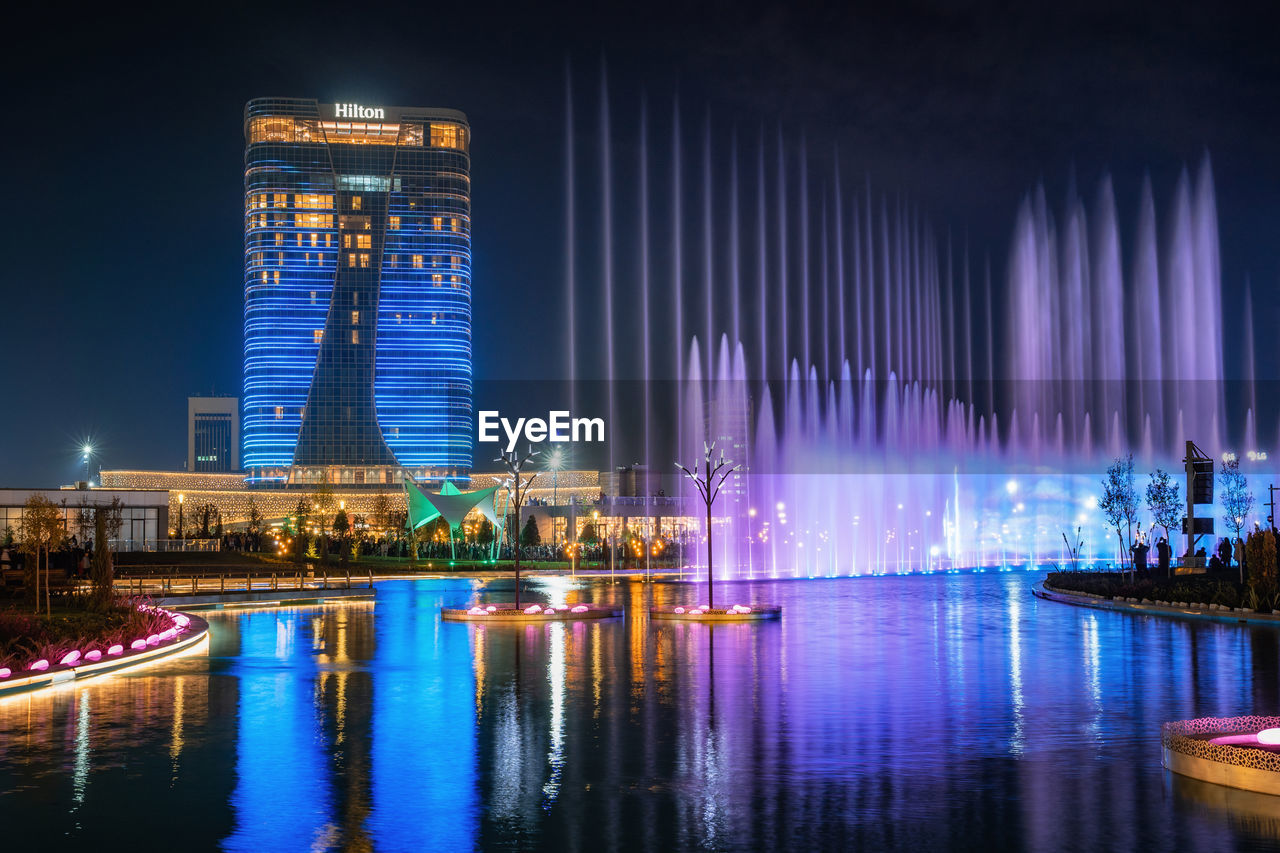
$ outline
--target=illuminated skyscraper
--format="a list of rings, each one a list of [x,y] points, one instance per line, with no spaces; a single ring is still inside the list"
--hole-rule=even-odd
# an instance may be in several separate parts
[[[251,100],[245,109],[245,343],[242,462],[251,482],[266,484],[397,484],[402,471],[422,480],[464,479],[471,468],[471,275],[469,129],[465,115],[451,110],[319,103],[313,100],[268,98]]]

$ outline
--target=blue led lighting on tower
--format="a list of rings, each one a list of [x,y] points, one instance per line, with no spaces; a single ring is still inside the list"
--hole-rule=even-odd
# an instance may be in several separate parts
[[[250,100],[245,109],[245,344],[242,460],[250,482],[264,484],[397,484],[402,471],[422,480],[466,479],[471,466],[471,291],[469,127],[463,113],[442,109],[379,107],[274,98]]]

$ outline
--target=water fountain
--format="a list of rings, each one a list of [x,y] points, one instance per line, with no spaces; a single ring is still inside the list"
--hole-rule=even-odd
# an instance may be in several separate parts
[[[604,228],[603,353],[594,353],[611,383],[609,411],[621,415],[616,381],[638,375],[644,379],[643,453],[655,468],[715,440],[743,464],[711,528],[725,578],[808,577],[1026,566],[1066,560],[1064,534],[1082,528],[1087,564],[1117,559],[1094,502],[1102,469],[1117,454],[1135,452],[1140,471],[1181,469],[1182,442],[1191,437],[1212,454],[1257,450],[1256,393],[1228,418],[1216,204],[1209,158],[1179,178],[1163,223],[1158,223],[1152,186],[1143,182],[1132,245],[1125,245],[1112,182],[1104,176],[1090,209],[1073,190],[1056,216],[1042,188],[1030,193],[1016,213],[1003,278],[935,234],[908,201],[842,185],[838,164],[820,193],[804,140],[790,142],[779,129],[771,152],[763,128],[752,153],[754,179],[745,190],[736,130],[726,152],[716,156],[711,119],[702,124],[693,181],[677,104],[668,147],[655,157],[647,111],[640,125],[637,210],[615,217],[607,100],[602,96],[600,173]],[[637,232],[639,285],[616,263],[614,228]],[[650,422],[665,406],[680,426],[671,446],[654,440]],[[655,217],[671,223],[670,243],[655,246],[649,235]],[[662,376],[678,379],[670,389],[655,380]]]

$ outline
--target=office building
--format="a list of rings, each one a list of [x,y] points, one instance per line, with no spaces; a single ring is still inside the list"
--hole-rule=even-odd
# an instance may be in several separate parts
[[[205,473],[229,473],[239,470],[240,426],[239,422],[238,397],[188,397],[188,410],[187,471]]]

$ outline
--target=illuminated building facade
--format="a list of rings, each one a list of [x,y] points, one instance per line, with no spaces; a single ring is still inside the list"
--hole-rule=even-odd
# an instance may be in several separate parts
[[[403,473],[420,480],[466,480],[471,466],[471,274],[469,128],[464,114],[450,110],[319,103],[315,100],[267,98],[250,101],[245,109],[245,341],[242,462],[250,485],[336,484],[353,487],[398,484]]]

